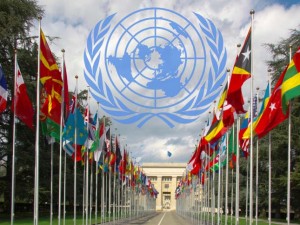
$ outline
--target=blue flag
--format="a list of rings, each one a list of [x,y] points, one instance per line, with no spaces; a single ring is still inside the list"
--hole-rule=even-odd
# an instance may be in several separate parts
[[[66,122],[63,133],[63,140],[67,140],[71,142],[75,143],[75,116],[76,114],[77,132],[77,145],[84,145],[87,138],[88,137],[87,128],[84,123],[84,119],[81,113],[77,107],[74,112],[75,113],[70,113]]]
[[[169,158],[170,156],[171,158],[172,154],[169,150],[167,153]]]

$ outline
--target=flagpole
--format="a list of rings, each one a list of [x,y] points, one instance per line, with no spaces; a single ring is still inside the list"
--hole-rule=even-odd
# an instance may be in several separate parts
[[[90,182],[90,219],[89,224],[91,224],[92,216],[92,211],[93,203],[92,205],[93,201],[93,161],[95,160],[91,159],[91,167]]]
[[[115,158],[114,167],[114,171],[113,188],[113,222],[115,225],[116,215],[116,201],[117,203],[116,195],[117,197],[116,192],[116,174],[117,170],[116,166],[117,160],[117,148],[116,150],[117,145],[116,140],[117,142],[117,128],[115,128],[115,137],[114,141],[115,139],[114,148]]]
[[[108,180],[109,178],[108,183],[108,194],[109,192],[108,199],[108,208],[109,220],[111,220],[111,173],[112,173],[110,164],[110,160],[108,157]],[[109,146],[110,149],[106,149],[109,151],[110,151],[110,155],[112,153],[111,151],[111,146]],[[109,142],[111,139],[111,135],[109,132],[110,137],[109,138]],[[110,125],[109,128],[110,130]]]
[[[62,224],[61,223],[61,198],[62,176],[62,133],[63,115],[63,88],[62,86],[61,97],[61,107],[60,124],[60,140],[59,157],[59,185],[58,187],[59,191],[58,196],[58,225]],[[64,54],[65,50],[64,49],[60,50],[62,51],[63,58],[62,63],[62,68],[64,68]],[[64,69],[62,69],[62,82],[64,79]]]
[[[236,199],[235,206],[235,224],[238,225],[239,223],[239,172],[240,174],[239,170],[240,154],[239,148],[238,137],[236,143],[237,148],[236,161],[236,192],[235,201]],[[238,115],[237,124],[236,134],[237,136],[239,132],[240,122],[240,118]]]
[[[213,176],[212,183],[212,198],[211,196],[212,200],[212,207],[211,205],[212,209],[212,222],[211,220],[212,225],[214,225],[215,221],[215,170],[212,171]]]
[[[250,213],[249,217],[250,221],[250,225],[252,225],[253,221],[253,37],[252,39],[253,33],[253,25],[254,15],[255,11],[253,10],[250,11],[251,19],[251,63],[251,78],[250,76],[251,81],[250,94],[251,92],[250,101],[250,114],[251,118],[250,131],[251,132],[250,137],[250,206],[249,204],[250,209]]]
[[[74,201],[74,212],[73,221],[74,225],[76,225],[77,215],[77,130],[78,132],[77,125],[77,110],[75,110],[74,111],[75,117],[74,121],[75,131],[74,136],[75,142],[74,140],[75,148],[74,166],[74,197],[73,195]],[[75,102],[73,103],[75,108],[76,109],[77,105],[78,86],[78,75],[75,75],[76,82],[75,85]]]
[[[223,152],[223,150],[221,148],[223,147],[223,143],[219,145],[219,152],[218,167],[219,165],[218,172],[218,197],[217,204],[218,210],[217,214],[218,212],[217,224],[220,224],[220,206],[221,190],[221,155]]]
[[[103,223],[106,221],[104,220],[105,214],[105,208],[104,210],[105,204],[104,195],[105,191],[104,190],[105,186],[104,184],[105,180],[104,173],[104,152],[102,148],[103,148],[103,145],[99,147],[101,147],[101,156],[99,157],[102,157],[102,176],[101,193],[102,197],[101,198],[101,204],[102,202],[101,211],[101,223]],[[105,124],[105,116],[103,116],[104,131],[103,135],[106,135]]]
[[[291,100],[289,105],[288,130],[288,171],[287,188],[287,224],[289,225],[290,223],[290,194],[291,190],[290,186],[291,172],[291,115],[292,107],[292,103]],[[289,48],[289,62],[291,62],[292,52],[291,54],[292,48],[291,50],[292,46],[290,43]]]
[[[229,147],[228,133],[227,131],[226,138],[226,149],[227,147],[226,156],[226,164],[225,181],[226,179],[225,184],[225,224],[227,224],[228,217],[227,212],[228,214],[228,171],[229,155],[229,150],[228,146]],[[227,83],[229,86],[230,74],[230,70],[231,69],[227,68],[227,74],[228,74],[227,79]]]
[[[249,177],[248,179],[249,173],[249,161],[247,158],[246,167],[247,165],[246,174],[246,210],[245,214],[246,224],[248,223],[248,208],[249,196],[248,192],[249,194]]]
[[[207,193],[207,198],[208,196],[207,203],[207,215],[208,219],[207,224],[211,223],[210,222],[210,217],[212,216],[210,216],[212,209],[212,208],[208,206],[210,205],[211,207],[210,197],[212,198],[210,190],[211,188],[211,172],[210,170],[206,171],[208,172]],[[208,144],[209,151],[209,155],[211,158],[211,147],[209,142]],[[211,111],[209,111],[209,117],[211,117],[210,114],[211,116]],[[211,208],[210,213],[209,212],[208,208]],[[213,121],[213,118],[212,119]]]
[[[259,149],[259,141],[257,137],[256,144],[256,192],[255,190],[256,194],[256,204],[255,202],[256,208],[256,212],[255,210],[256,216],[255,214],[256,225],[258,225],[258,185],[259,177],[258,172],[259,174],[258,165],[259,167],[258,163]],[[257,89],[256,98],[256,102],[258,102],[258,93],[259,89],[257,86],[256,91]],[[255,111],[257,117],[257,110],[256,112]]]
[[[53,221],[53,141],[51,136],[51,157],[50,161],[51,167],[50,184],[51,182],[50,187],[50,225],[52,225]]]
[[[64,206],[63,207],[63,225],[65,225],[66,213],[66,150],[64,153],[64,182],[63,193],[64,191],[63,195],[64,193],[63,202]]]
[[[268,204],[269,204],[268,207],[269,212],[268,213],[268,217],[269,225],[271,225],[271,207],[272,209],[271,202],[271,184],[272,186],[271,178],[272,180],[271,173],[272,163],[271,158],[272,154],[271,153],[272,148],[271,145],[271,132],[269,132],[269,154],[268,152],[269,156],[269,172],[268,187],[268,197],[269,195]],[[269,86],[268,84],[269,90],[265,90],[268,91],[270,93],[271,86],[270,83],[270,77],[271,69],[268,69],[268,74],[269,78],[268,80]]]
[[[85,198],[86,204],[85,208],[86,218],[86,225],[88,225],[89,213],[88,207],[89,203],[89,194],[88,196],[89,190],[89,150],[87,142],[86,143],[86,178],[85,176],[86,180],[85,186],[86,184],[85,193]],[[89,86],[87,86],[88,90],[87,91],[87,106],[89,103]],[[89,105],[88,107],[88,120],[89,120]],[[87,131],[89,130],[88,125],[89,121],[88,121],[87,122]]]
[[[97,219],[98,215],[98,170],[97,172],[98,167],[97,169],[98,163],[98,159],[95,164],[95,224],[98,224],[98,217]]]
[[[99,159],[98,156],[95,164],[95,224],[99,224],[97,223],[98,221],[98,217],[97,219],[98,215],[98,165]],[[99,135],[100,131],[100,126],[98,116],[97,118],[97,128],[99,132],[97,135]],[[99,102],[97,102],[97,113],[99,109]],[[99,147],[100,146],[97,146],[97,151]]]
[[[65,225],[66,211],[66,152],[65,150],[64,159],[64,178],[63,195],[63,205],[64,203],[63,210],[63,225]],[[65,106],[64,97],[64,85],[62,86],[61,97],[61,127],[61,132],[63,127],[64,121],[64,104]],[[63,49],[61,50],[63,59],[62,68],[62,81],[65,82],[64,80],[65,74],[64,75],[65,71],[64,69],[65,63],[65,57],[64,59],[65,50]],[[61,151],[62,149],[63,144],[62,139],[62,131],[60,134],[61,146]]]
[[[226,142],[227,149],[226,156],[226,167],[225,184],[225,224],[227,225],[228,217],[228,176],[229,164],[228,166],[229,162],[229,150],[228,146],[229,147],[228,133],[227,131]]]
[[[39,41],[38,60],[37,80],[36,104],[37,105],[36,110],[37,108],[36,117],[36,128],[35,147],[35,174],[34,193],[34,225],[38,225],[39,215],[38,216],[39,206],[39,129],[40,109],[40,50],[41,42],[40,44],[41,38],[41,17],[39,17]]]
[[[234,178],[233,180],[234,175],[233,177],[234,171],[233,167],[232,169],[231,174],[231,220],[230,224],[232,225],[233,223],[233,190],[234,190],[233,186],[233,182]]]
[[[82,197],[82,225],[84,225],[85,221],[85,191],[86,175],[86,165],[85,158],[83,160],[84,164],[83,173],[83,177],[82,190],[83,188]],[[86,157],[84,155],[82,156]]]
[[[16,91],[17,75],[17,50],[15,49],[15,57],[14,76],[14,96],[13,107],[14,111],[13,116],[13,134],[12,153],[12,172],[11,195],[11,225],[15,224],[14,223],[14,215],[15,197],[15,143],[16,133],[15,129],[16,115],[15,117],[16,109]]]

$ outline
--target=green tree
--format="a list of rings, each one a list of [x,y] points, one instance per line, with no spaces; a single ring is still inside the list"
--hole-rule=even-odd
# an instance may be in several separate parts
[[[287,180],[288,146],[288,122],[286,121],[272,131],[272,139],[271,143],[272,147],[272,207],[275,211],[276,216],[279,217],[281,213],[286,213],[287,193]],[[292,102],[292,114],[291,121],[292,126],[291,145],[292,151],[291,192],[291,208],[295,213],[295,217],[300,217],[300,207],[299,202],[300,190],[299,179],[300,175],[299,164],[300,155],[299,130],[300,125],[299,110],[300,110],[299,97]],[[281,41],[277,44],[266,44],[266,46],[272,55],[272,60],[268,61],[267,63],[272,72],[272,84],[274,85],[277,81],[280,75],[289,62],[290,56],[290,45],[292,54],[293,55],[300,45],[300,30],[294,29],[291,33],[290,37]],[[260,140],[262,153],[260,159],[262,163],[260,166],[260,177],[263,173],[264,178],[268,176],[267,172],[268,168],[268,136]],[[268,179],[261,179],[260,184],[261,190],[264,187],[268,187]],[[268,207],[264,202],[259,203],[264,207]]]
[[[37,5],[36,1],[30,0],[2,0],[0,3],[0,59],[8,84],[9,95],[8,100],[8,107],[6,111],[0,115],[0,171],[2,167],[2,173],[0,176],[0,196],[4,196],[4,209],[8,212],[10,207],[11,189],[11,168],[12,132],[13,116],[9,109],[11,104],[11,96],[13,92],[14,68],[14,55],[15,49],[18,49],[18,59],[21,70],[28,89],[29,94],[32,100],[35,98],[35,80],[37,68],[37,45],[32,43],[32,37],[29,36],[29,32],[33,25],[33,21],[43,14],[42,9]],[[16,149],[18,153],[16,156],[16,179],[18,183],[16,193],[20,193],[15,199],[21,198],[26,199],[32,199],[33,188],[31,185],[33,180],[34,152],[34,133],[21,123],[16,123]]]

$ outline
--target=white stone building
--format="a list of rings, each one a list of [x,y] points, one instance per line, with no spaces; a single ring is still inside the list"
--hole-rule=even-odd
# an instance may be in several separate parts
[[[175,190],[179,180],[182,176],[186,168],[187,163],[143,163],[142,166],[143,170],[150,179],[154,185],[159,194],[156,200],[156,210],[176,210]]]

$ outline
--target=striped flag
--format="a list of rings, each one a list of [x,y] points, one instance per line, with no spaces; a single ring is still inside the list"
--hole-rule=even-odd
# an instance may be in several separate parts
[[[254,136],[255,134],[256,136],[255,129],[261,117],[263,112],[266,108],[270,97],[270,91],[269,84],[268,84],[265,91],[264,98],[261,105],[260,112],[259,112],[257,117],[255,118],[253,123],[252,128],[254,132]],[[251,120],[250,122],[249,120],[247,129],[243,131],[242,138],[243,139],[245,140],[250,138],[251,130],[250,131],[251,124]],[[241,129],[240,134],[242,130],[243,129]],[[248,116],[249,118],[249,115]]]
[[[4,74],[1,64],[0,65],[0,113],[1,113],[6,109],[7,101],[8,92],[7,87],[7,82],[4,76]]]
[[[300,96],[300,48],[299,48],[293,57],[284,76],[282,85],[281,89],[282,103],[282,109],[285,114],[290,100],[296,97]]]

